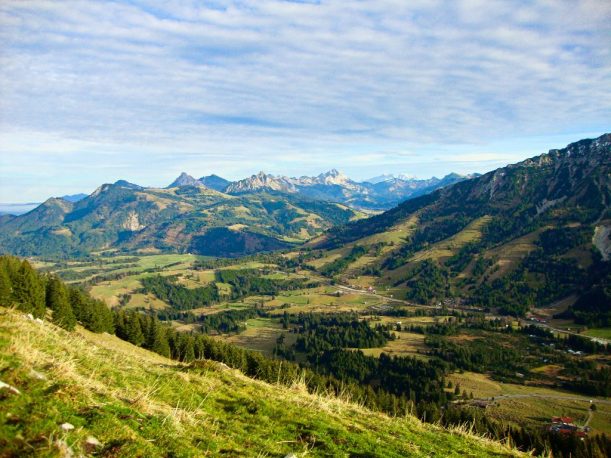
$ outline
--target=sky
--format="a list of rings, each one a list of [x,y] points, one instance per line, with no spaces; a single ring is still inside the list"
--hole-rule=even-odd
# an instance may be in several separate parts
[[[1,0],[0,5],[0,202],[42,201],[48,197],[94,190],[99,184],[124,179],[146,186],[166,186],[183,170],[197,177],[214,173],[234,180],[260,171],[291,176],[313,175],[335,167],[358,180],[385,173],[404,173],[422,178],[457,173],[483,172],[611,131],[611,0],[534,0],[530,1],[464,0],[287,1],[259,0],[197,2],[184,0],[80,1]]]

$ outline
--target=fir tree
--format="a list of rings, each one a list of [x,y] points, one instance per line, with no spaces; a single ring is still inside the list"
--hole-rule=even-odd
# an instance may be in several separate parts
[[[147,348],[154,352],[166,357],[171,357],[170,346],[168,340],[166,331],[162,325],[161,325],[156,317],[150,317],[148,321],[146,340],[145,344]]]
[[[68,330],[73,330],[76,324],[76,319],[71,306],[66,288],[58,278],[53,276],[48,280],[46,290],[46,306],[52,310],[52,318],[55,323]]]
[[[186,335],[181,335],[182,339],[181,346],[181,360],[184,362],[190,362],[194,361],[195,357],[194,344],[194,340],[192,336]]]
[[[11,305],[12,301],[12,284],[8,273],[3,262],[0,265],[0,305],[7,307]]]
[[[152,351],[153,351],[161,355],[166,357],[170,357],[171,353],[167,335],[164,328],[161,326],[157,326],[155,332],[155,338],[153,344]]]
[[[45,311],[45,288],[42,281],[28,262],[24,260],[16,274],[16,278],[14,282],[14,288],[13,292],[15,301],[19,304],[20,309],[27,313],[31,313],[36,317],[44,317]]]
[[[127,329],[127,324],[126,326],[127,321],[126,316],[124,311],[120,310],[120,311],[114,314],[114,321],[115,333],[120,339],[124,340],[128,340]]]
[[[145,339],[142,330],[140,319],[137,313],[130,313],[127,317],[126,315],[125,329],[127,340],[135,345],[140,346],[144,343]]]

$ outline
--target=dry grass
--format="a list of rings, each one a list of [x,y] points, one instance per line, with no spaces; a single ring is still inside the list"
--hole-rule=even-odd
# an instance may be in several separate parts
[[[105,445],[105,455],[120,456],[216,456],[221,453],[233,456],[283,456],[290,453],[340,456],[358,452],[378,456],[464,456],[506,456],[518,454],[497,443],[470,435],[468,431],[456,430],[451,433],[433,425],[424,425],[413,417],[393,418],[368,410],[345,399],[307,393],[302,379],[296,380],[290,388],[252,380],[233,370],[227,370],[212,362],[202,362],[197,369],[189,368],[123,342],[113,336],[94,334],[81,330],[77,333],[68,333],[48,323],[38,324],[17,313],[3,310],[0,322],[2,378],[20,389],[22,395],[1,399],[3,409],[20,421],[27,418],[28,428],[9,445],[17,450],[28,449],[36,456],[56,456],[68,447],[78,454],[85,437],[92,434]],[[65,421],[75,424],[77,429],[68,433],[60,431],[59,425]],[[45,375],[45,380],[34,381],[28,375],[32,369]],[[0,438],[15,431],[0,422]]]
[[[433,245],[432,247],[414,254],[410,261],[417,262],[428,259],[437,260],[450,257],[456,254],[458,250],[468,243],[481,239],[481,228],[491,220],[491,216],[483,216],[469,223],[465,228],[454,235]]]
[[[420,353],[425,351],[426,347],[424,343],[425,336],[421,334],[405,332],[399,332],[395,331],[394,333],[397,337],[397,339],[388,341],[384,347],[365,349],[361,350],[367,355],[378,357],[381,353],[386,353],[395,356],[415,356],[424,359],[428,359],[425,355]]]

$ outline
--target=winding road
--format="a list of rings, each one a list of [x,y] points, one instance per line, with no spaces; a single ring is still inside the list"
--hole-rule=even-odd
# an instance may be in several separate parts
[[[533,393],[531,394],[504,394],[490,397],[478,398],[475,400],[490,401],[494,401],[510,399],[532,398],[549,399],[564,400],[571,401],[588,402],[592,401],[596,404],[600,404],[611,405],[611,400],[596,398],[583,397],[567,395],[557,395],[549,394],[551,395],[543,394]]]

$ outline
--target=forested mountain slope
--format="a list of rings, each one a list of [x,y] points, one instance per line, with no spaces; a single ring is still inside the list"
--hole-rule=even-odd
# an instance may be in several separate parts
[[[384,283],[408,288],[408,298],[423,302],[433,302],[448,297],[457,296],[487,307],[500,307],[509,313],[523,314],[530,306],[544,305],[573,294],[581,296],[591,291],[596,303],[587,306],[602,310],[597,319],[607,323],[609,316],[609,249],[611,186],[610,170],[611,156],[611,134],[606,134],[594,140],[583,140],[550,152],[405,202],[393,209],[371,218],[331,229],[328,234],[311,243],[311,247],[337,250],[363,245],[374,251],[360,271],[374,272]],[[401,236],[391,243],[384,242],[393,233]]]
[[[73,203],[62,199],[52,198],[27,214],[2,220],[0,227],[0,251],[27,256],[75,256],[105,249],[171,251],[223,256],[234,256],[288,247],[290,243],[304,241],[332,226],[359,217],[359,213],[339,204],[315,201],[298,196],[282,195],[266,192],[236,196],[232,196],[199,186],[181,185],[167,189],[145,188],[123,181],[112,184],[105,184],[85,199]],[[191,182],[188,178],[183,177],[185,183]]]

